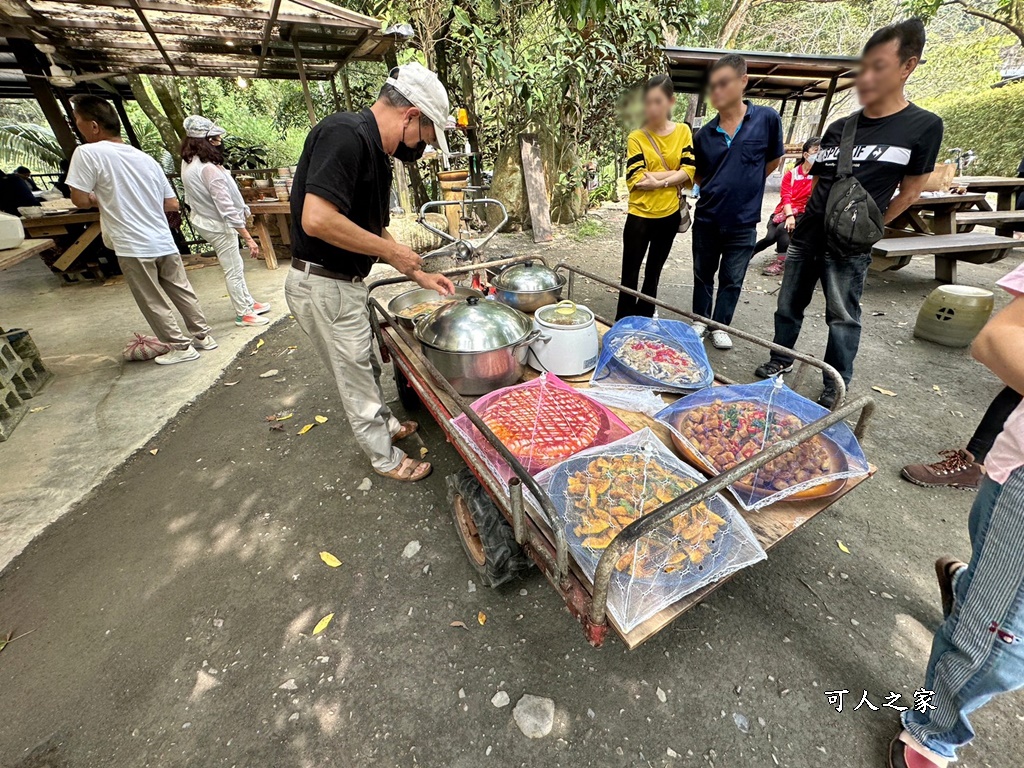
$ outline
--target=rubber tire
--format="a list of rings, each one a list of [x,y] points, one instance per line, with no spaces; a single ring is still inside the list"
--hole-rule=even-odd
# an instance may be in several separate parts
[[[404,374],[399,368],[396,362],[392,360],[396,387],[400,401],[407,412],[419,410],[422,406],[422,402],[417,392],[413,388]]]
[[[476,571],[482,583],[490,587],[497,587],[516,578],[533,565],[515,539],[513,529],[469,469],[466,468],[447,477],[448,497],[457,533],[471,565]]]

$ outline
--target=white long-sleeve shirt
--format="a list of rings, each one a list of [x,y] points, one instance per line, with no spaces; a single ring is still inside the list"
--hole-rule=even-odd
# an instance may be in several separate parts
[[[189,163],[182,162],[181,177],[185,192],[186,200],[191,207],[191,217],[194,221],[198,216],[200,225],[211,227],[215,224],[219,227],[225,226],[235,229],[243,228],[250,213],[233,178],[226,169],[213,163],[205,163],[195,156]]]

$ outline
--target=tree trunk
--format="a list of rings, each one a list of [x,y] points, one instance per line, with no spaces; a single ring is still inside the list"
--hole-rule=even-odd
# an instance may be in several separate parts
[[[730,8],[718,37],[718,47],[727,48],[733,45],[741,29],[746,21],[754,0],[733,0]]]
[[[180,165],[180,139],[169,119],[156,105],[150,97],[140,76],[133,74],[125,74],[137,103],[156,128],[167,150],[173,156],[175,168]]]
[[[151,86],[180,141],[185,135],[183,124],[185,117],[182,107],[182,98],[175,77],[152,74],[149,78]]]

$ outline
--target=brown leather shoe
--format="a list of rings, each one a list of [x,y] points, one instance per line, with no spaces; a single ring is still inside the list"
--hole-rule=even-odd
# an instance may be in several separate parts
[[[938,559],[935,564],[935,569],[940,593],[943,615],[947,619],[952,612],[954,600],[953,578],[960,569],[965,568],[967,564],[949,556],[945,556]]]
[[[975,461],[973,455],[965,450],[946,450],[939,453],[944,457],[941,461],[930,464],[911,464],[902,468],[901,477],[917,485],[930,488],[949,487],[967,490],[977,490],[984,475],[982,466]]]

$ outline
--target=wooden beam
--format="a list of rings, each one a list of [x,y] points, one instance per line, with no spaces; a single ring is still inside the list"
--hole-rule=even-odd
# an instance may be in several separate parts
[[[129,0],[130,4],[158,50],[172,72],[176,76],[180,76],[174,63],[169,56],[145,15],[143,10],[139,4],[139,0]]]
[[[316,125],[317,121],[315,110],[308,85],[305,67],[299,47],[297,43],[293,41],[293,47],[295,55],[299,78],[302,88],[307,108],[311,126]]]
[[[828,89],[824,97],[821,113],[817,129],[817,135],[822,137],[829,111],[836,88],[838,76],[833,76],[829,83]]]
[[[256,77],[260,76],[269,46],[271,36],[274,24],[277,18],[281,3],[281,0],[273,0],[270,15],[265,24],[261,46],[260,55],[256,71]]]
[[[9,44],[26,77],[27,84],[38,103],[66,157],[70,158],[78,144],[67,117],[60,108],[40,61],[41,54],[33,43],[26,40],[10,39]]]
[[[793,111],[785,141],[791,144],[799,115],[802,100],[801,99],[796,99]]]
[[[125,133],[128,138],[131,145],[141,150],[141,145],[137,135],[131,123],[123,102],[122,98],[115,98],[113,102],[116,110],[122,123]]]

